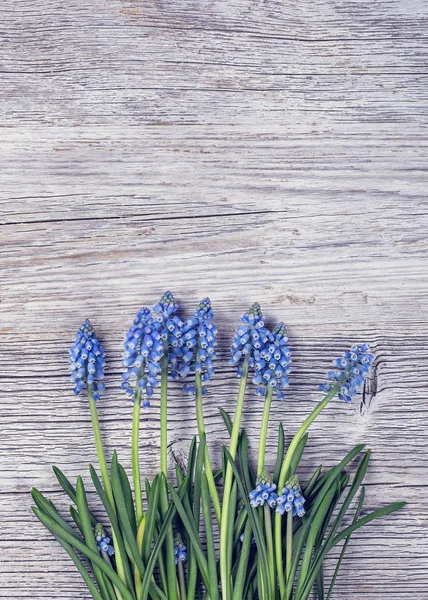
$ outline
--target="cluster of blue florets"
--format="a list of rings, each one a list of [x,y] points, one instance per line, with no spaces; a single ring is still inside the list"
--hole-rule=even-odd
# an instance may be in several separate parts
[[[305,513],[304,506],[305,500],[302,494],[297,476],[293,476],[285,485],[280,496],[278,498],[276,504],[276,512],[282,515],[286,512],[292,511],[293,516],[303,517]]]
[[[105,353],[96,337],[95,332],[89,320],[88,319],[83,322],[76,335],[75,344],[70,348],[69,359],[71,371],[71,378],[75,385],[73,392],[78,395],[86,386],[91,386],[94,400],[98,400],[105,387],[103,382],[105,361],[104,359]]]
[[[122,389],[134,400],[137,388],[143,392],[143,406],[146,407],[150,405],[148,398],[153,395],[153,390],[158,384],[158,375],[161,370],[160,363],[164,350],[164,345],[160,337],[158,321],[153,319],[149,308],[143,307],[136,316],[133,324],[127,332],[124,343],[124,352],[122,364],[125,368],[122,378]]]
[[[273,509],[276,505],[279,496],[275,493],[276,487],[269,475],[265,470],[258,477],[256,481],[256,488],[249,493],[250,504],[253,508],[257,508],[259,506],[263,506],[266,502]]]
[[[187,548],[182,541],[180,536],[177,536],[174,542],[175,564],[177,565],[179,561],[184,563],[187,559]]]
[[[159,302],[153,306],[153,310],[155,314],[154,318],[158,323],[160,337],[164,344],[168,346],[164,350],[168,352],[168,361],[171,368],[171,373],[174,378],[178,377],[179,360],[181,356],[180,340],[182,333],[182,328],[183,324],[180,318],[175,314],[178,310],[178,305],[175,301],[173,294],[168,290],[162,296]]]
[[[328,393],[339,383],[341,388],[338,392],[338,398],[346,402],[350,402],[364,382],[374,358],[374,356],[368,352],[370,345],[366,343],[359,345],[353,345],[350,351],[345,352],[343,356],[333,361],[334,370],[328,372],[327,376],[329,383],[319,385],[319,390]]]
[[[102,553],[104,552],[111,556],[114,554],[114,549],[110,542],[110,538],[106,534],[105,530],[101,524],[96,524],[94,531],[95,538],[99,552]]]
[[[217,330],[216,326],[212,323],[213,315],[210,299],[206,298],[200,302],[198,307],[190,318],[183,324],[182,329],[181,344],[180,342],[181,353],[178,372],[183,378],[189,374],[200,373],[203,382],[209,381],[214,373],[213,359],[216,355],[214,348],[216,344]],[[190,384],[184,384],[184,390],[192,394],[195,394],[195,386]],[[203,394],[207,390],[203,387]]]
[[[232,352],[231,364],[238,367],[237,371],[239,376],[243,375],[242,364],[247,357],[248,363],[250,367],[254,367],[255,361],[255,352],[260,351],[264,344],[267,342],[269,333],[268,329],[264,327],[264,322],[260,304],[254,303],[248,312],[241,317],[242,324],[236,330],[231,350]]]
[[[280,322],[268,336],[266,343],[262,346],[260,350],[255,350],[254,355],[255,361],[253,382],[258,386],[256,390],[258,395],[265,396],[268,389],[271,388],[275,391],[278,399],[284,399],[284,394],[283,389],[288,386],[288,374],[290,370],[291,357],[291,353],[287,344],[288,340],[287,332],[284,323]]]

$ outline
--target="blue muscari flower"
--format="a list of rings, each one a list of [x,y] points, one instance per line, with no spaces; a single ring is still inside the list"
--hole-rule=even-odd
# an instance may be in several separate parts
[[[203,383],[209,381],[214,373],[213,360],[216,355],[214,348],[216,344],[217,327],[212,323],[213,313],[209,297],[200,302],[198,307],[193,314],[182,326],[182,335],[180,341],[181,355],[179,358],[179,366],[178,371],[180,376],[184,377],[191,373],[200,373],[202,377]],[[184,384],[184,390],[193,394],[195,393],[195,386],[188,384]],[[203,387],[203,394],[207,390]]]
[[[180,535],[177,535],[174,541],[175,564],[177,565],[179,561],[184,562],[187,560],[187,549],[182,540]]]
[[[164,344],[164,352],[167,346],[168,356],[168,361],[171,368],[171,373],[174,378],[178,377],[178,372],[179,360],[182,355],[180,345],[181,331],[183,324],[181,320],[176,314],[178,307],[173,295],[169,290],[163,294],[158,303],[154,305],[153,309],[155,313],[155,319],[157,323],[158,330],[160,337]]]
[[[232,352],[231,364],[238,367],[237,371],[239,376],[242,376],[242,363],[247,356],[249,358],[249,367],[254,367],[255,361],[254,352],[261,349],[268,339],[269,330],[265,328],[260,304],[256,303],[251,306],[248,312],[241,317],[243,324],[239,326],[236,330],[231,350]]]
[[[240,540],[242,544],[244,541],[244,533],[243,531],[240,535]],[[255,544],[256,542],[255,536],[253,535],[252,534],[251,540],[251,544]]]
[[[122,363],[125,368],[122,378],[122,389],[134,400],[137,387],[142,390],[143,398],[143,407],[150,407],[149,397],[153,395],[153,390],[158,384],[158,375],[160,371],[160,360],[165,349],[158,330],[158,321],[154,320],[148,308],[144,307],[139,312],[125,337],[123,359]]]
[[[114,553],[114,548],[110,543],[110,539],[107,535],[102,525],[98,523],[94,529],[95,541],[96,539],[98,549],[100,553],[106,552],[111,557]]]
[[[350,351],[345,352],[342,357],[333,361],[334,370],[328,372],[327,377],[331,382],[319,385],[319,390],[325,392],[330,392],[335,385],[340,384],[340,389],[338,393],[338,398],[346,402],[350,402],[364,382],[374,358],[374,356],[368,352],[370,345],[366,343],[359,345],[353,345]]]
[[[305,500],[302,494],[299,482],[297,476],[292,476],[289,481],[287,481],[281,495],[278,498],[276,504],[276,512],[282,515],[286,512],[292,511],[293,516],[303,517],[305,513],[304,506]]]
[[[254,366],[255,374],[252,382],[258,386],[256,390],[257,394],[263,396],[266,394],[268,388],[271,386],[276,393],[278,399],[284,399],[284,395],[283,388],[288,387],[288,374],[290,370],[291,356],[290,350],[287,344],[288,340],[286,328],[284,323],[280,322],[268,336],[268,339],[260,349],[254,351],[255,364]]]
[[[257,508],[258,506],[262,506],[266,503],[272,508],[274,508],[277,502],[278,496],[275,492],[276,486],[267,472],[263,471],[257,478],[256,483],[256,488],[249,493],[250,504],[253,508]]]
[[[103,382],[105,361],[104,359],[105,353],[96,337],[95,332],[89,320],[86,319],[77,332],[75,342],[70,349],[69,355],[69,359],[71,371],[71,378],[75,385],[73,392],[78,395],[87,385],[92,387],[94,400],[100,399],[100,393],[104,391],[105,387]]]

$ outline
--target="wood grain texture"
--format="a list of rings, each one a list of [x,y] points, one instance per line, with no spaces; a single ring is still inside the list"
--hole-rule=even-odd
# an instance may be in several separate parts
[[[282,318],[289,325],[294,369],[287,402],[274,405],[269,450],[275,447],[275,424],[283,419],[289,437],[317,399],[316,387],[331,359],[353,341],[372,340],[376,367],[362,394],[352,406],[335,403],[322,414],[311,433],[303,479],[320,461],[327,466],[354,444],[363,442],[374,451],[368,475],[368,508],[404,498],[410,503],[405,510],[355,535],[337,585],[334,600],[426,600],[428,585],[427,491],[428,347],[427,136],[428,3],[423,0],[336,1],[246,0],[95,0],[3,0],[0,6],[0,326],[1,434],[0,513],[1,525],[0,598],[88,599],[69,559],[31,515],[29,489],[35,484],[66,508],[49,466],[54,462],[71,477],[87,472],[87,462],[96,460],[85,399],[73,398],[67,374],[67,349],[82,318],[91,317],[108,354],[107,393],[98,407],[109,455],[114,447],[129,470],[130,406],[119,390],[121,344],[124,333],[140,305],[153,303],[166,288],[174,290],[185,316],[205,294],[212,298],[220,334],[217,374],[206,400],[208,430],[215,461],[226,438],[217,407],[231,409],[238,384],[227,359],[232,330],[242,312],[255,300],[262,301],[269,325]],[[171,387],[170,430],[171,454],[183,457],[195,428],[191,401],[175,383]],[[142,469],[149,478],[157,469],[159,401],[143,414]],[[254,456],[262,406],[256,396],[249,392],[244,419]]]

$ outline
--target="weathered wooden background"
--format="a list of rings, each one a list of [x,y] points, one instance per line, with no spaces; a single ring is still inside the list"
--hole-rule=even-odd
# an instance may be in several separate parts
[[[283,318],[289,328],[295,369],[286,402],[274,405],[274,421],[284,420],[289,436],[318,399],[315,389],[330,361],[353,341],[372,341],[376,357],[374,373],[364,393],[354,405],[331,404],[311,431],[307,465],[328,464],[361,440],[374,450],[368,480],[368,508],[403,498],[410,502],[405,510],[355,535],[335,593],[334,599],[421,600],[428,599],[428,484],[426,424],[428,417],[428,301],[427,230],[428,2],[419,0],[275,0],[2,0],[0,7],[0,170],[1,292],[0,296],[1,462],[0,598],[88,599],[69,559],[31,515],[29,489],[34,484],[62,505],[62,496],[49,466],[54,462],[73,478],[95,459],[85,398],[74,398],[67,375],[67,350],[82,319],[91,317],[108,352],[108,392],[98,405],[109,454],[115,446],[128,467],[131,406],[119,390],[121,343],[125,332],[140,305],[153,303],[166,288],[174,291],[186,316],[202,296],[211,295],[220,331],[218,373],[206,401],[210,439],[226,440],[217,407],[231,408],[238,383],[227,360],[232,330],[241,314],[255,299],[263,303],[268,324]],[[172,386],[170,438],[175,454],[183,453],[195,428],[191,400]],[[157,468],[159,405],[157,399],[145,414],[142,436],[144,472],[151,477]],[[248,394],[245,422],[255,448],[262,407],[258,397]]]

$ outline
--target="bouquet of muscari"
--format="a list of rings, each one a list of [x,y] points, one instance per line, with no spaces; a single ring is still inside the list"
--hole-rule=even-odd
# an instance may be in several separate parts
[[[181,321],[173,294],[166,292],[152,310],[141,308],[124,340],[122,387],[133,403],[132,436],[132,484],[114,451],[110,466],[106,462],[96,406],[104,389],[104,352],[89,321],[82,323],[69,354],[75,393],[87,392],[100,473],[90,464],[90,475],[105,516],[100,519],[89,505],[85,485],[80,476],[74,486],[56,466],[53,470],[62,488],[72,501],[69,520],[63,519],[51,501],[33,488],[34,513],[70,556],[94,600],[221,600],[307,600],[314,592],[319,599],[330,599],[343,557],[353,532],[375,519],[399,509],[404,503],[400,501],[363,515],[365,477],[371,452],[363,453],[363,445],[355,446],[336,466],[324,471],[320,465],[306,482],[300,482],[297,474],[307,442],[309,426],[334,397],[349,403],[368,374],[373,358],[367,344],[355,345],[336,361],[320,389],[325,395],[286,445],[283,425],[279,423],[274,471],[270,474],[265,467],[265,453],[271,402],[284,400],[291,360],[286,329],[282,322],[271,330],[265,326],[260,306],[255,303],[243,317],[233,339],[231,364],[237,367],[240,384],[234,416],[220,410],[230,438],[229,446],[222,449],[222,464],[213,469],[204,426],[203,399],[214,370],[216,332],[209,298],[202,301],[188,321]],[[176,463],[174,482],[167,477],[167,402],[169,378],[185,378],[184,390],[194,396],[198,433],[190,445],[186,467]],[[150,398],[160,384],[160,473],[151,481],[145,480],[143,489],[139,463],[140,410],[150,406]],[[264,401],[259,441],[257,470],[253,469],[248,454],[246,431],[240,426],[247,396],[255,391]],[[336,568],[327,582],[323,568],[327,554],[338,545]],[[346,470],[353,464],[353,476]]]

